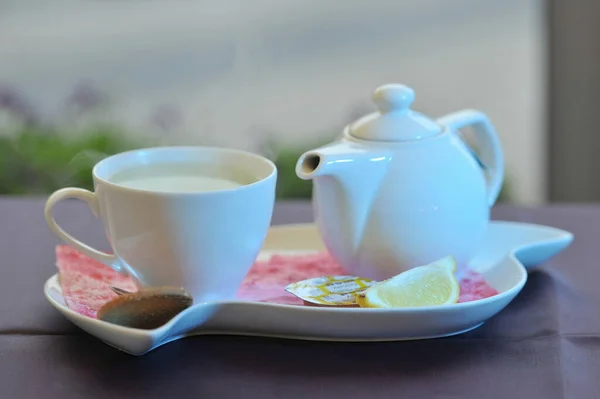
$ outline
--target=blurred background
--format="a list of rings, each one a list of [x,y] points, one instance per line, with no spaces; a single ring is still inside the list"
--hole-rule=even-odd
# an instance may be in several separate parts
[[[594,194],[559,196],[575,171],[561,168],[560,180],[554,181],[550,161],[566,161],[559,152],[571,143],[553,125],[568,123],[568,115],[549,127],[549,114],[559,119],[559,112],[578,112],[552,99],[554,87],[571,87],[548,63],[560,57],[549,43],[561,32],[552,25],[552,2],[537,0],[369,0],[300,0],[157,1],[0,0],[0,194],[44,194],[66,185],[91,186],[90,166],[106,155],[131,148],[162,144],[220,145],[260,152],[275,160],[280,169],[279,198],[308,198],[311,184],[298,180],[293,172],[296,159],[305,150],[329,141],[349,122],[373,110],[369,96],[378,85],[391,82],[408,84],[417,92],[414,108],[434,118],[467,107],[484,111],[494,123],[505,149],[507,179],[501,201],[522,204],[536,204],[554,200],[591,200]],[[571,48],[564,39],[562,49]]]

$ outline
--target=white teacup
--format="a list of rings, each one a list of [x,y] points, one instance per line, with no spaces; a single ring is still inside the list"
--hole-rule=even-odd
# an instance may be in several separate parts
[[[53,193],[46,202],[45,215],[49,228],[65,242],[85,254],[123,274],[131,277],[139,287],[171,286],[184,287],[198,302],[233,298],[258,255],[269,228],[274,204],[277,170],[272,162],[258,155],[238,150],[207,147],[157,147],[126,152],[111,156],[101,161],[93,167],[94,192],[79,188],[64,188]],[[64,231],[54,220],[52,212],[56,203],[65,198],[76,198],[85,201],[102,222],[114,254],[101,252],[79,241]]]

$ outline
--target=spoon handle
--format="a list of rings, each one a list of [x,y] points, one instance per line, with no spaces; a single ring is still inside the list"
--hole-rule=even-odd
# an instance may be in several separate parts
[[[112,286],[109,286],[109,287],[112,291],[118,295],[120,295],[129,294],[130,292],[120,288]]]

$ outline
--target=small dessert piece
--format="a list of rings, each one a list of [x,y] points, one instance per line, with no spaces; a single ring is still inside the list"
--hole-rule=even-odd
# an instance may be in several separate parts
[[[362,292],[357,294],[356,301],[361,307],[379,308],[418,307],[453,304],[458,301],[460,293],[460,286],[455,276],[456,262],[453,257],[449,256],[427,265],[416,267],[379,283],[373,285]]]

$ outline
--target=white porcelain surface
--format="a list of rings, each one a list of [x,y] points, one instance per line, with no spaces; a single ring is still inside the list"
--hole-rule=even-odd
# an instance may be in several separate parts
[[[182,313],[163,327],[153,330],[138,330],[118,326],[80,315],[67,307],[63,298],[57,275],[50,278],[44,288],[46,296],[50,303],[67,318],[84,330],[112,346],[134,355],[140,355],[173,340],[190,335],[215,334],[255,335],[298,339],[344,341],[379,341],[408,340],[448,336],[461,333],[477,327],[500,311],[520,292],[527,280],[527,268],[538,265],[567,247],[573,239],[572,234],[559,229],[537,225],[507,222],[492,222],[481,252],[470,264],[471,268],[483,274],[486,280],[500,293],[496,296],[472,302],[436,307],[404,309],[394,309],[328,308],[233,301],[199,304]],[[273,253],[290,253],[322,251],[324,246],[314,225],[292,225],[271,228],[260,257],[267,257]]]
[[[234,298],[239,286],[259,253],[270,224],[274,202],[277,171],[273,162],[254,154],[235,150],[205,147],[166,147],[137,150],[118,154],[102,160],[93,169],[95,192],[74,188],[66,188],[53,193],[47,201],[45,215],[49,226],[63,241],[89,256],[132,278],[139,287],[169,285],[183,287],[193,295],[195,301],[204,301]],[[146,165],[186,163],[202,164],[215,173],[244,172],[254,178],[255,182],[232,189],[205,192],[162,192],[129,188],[110,181],[116,173]],[[66,198],[77,198],[85,201],[102,223],[114,251],[114,255],[98,251],[77,240],[61,229],[53,219],[52,210],[56,202]]]
[[[327,248],[334,258],[350,272],[375,279],[385,279],[413,267],[431,262],[452,253],[460,264],[468,263],[479,249],[489,224],[490,209],[497,199],[503,180],[503,157],[501,145],[493,127],[486,116],[478,111],[468,110],[457,112],[434,121],[408,108],[415,96],[411,89],[401,85],[386,85],[375,90],[374,100],[380,111],[364,117],[346,127],[342,135],[332,143],[304,154],[298,160],[296,172],[301,179],[311,179],[314,183],[313,203],[318,225]],[[466,127],[472,127],[482,150],[481,158],[488,168],[485,172],[456,131]]]

